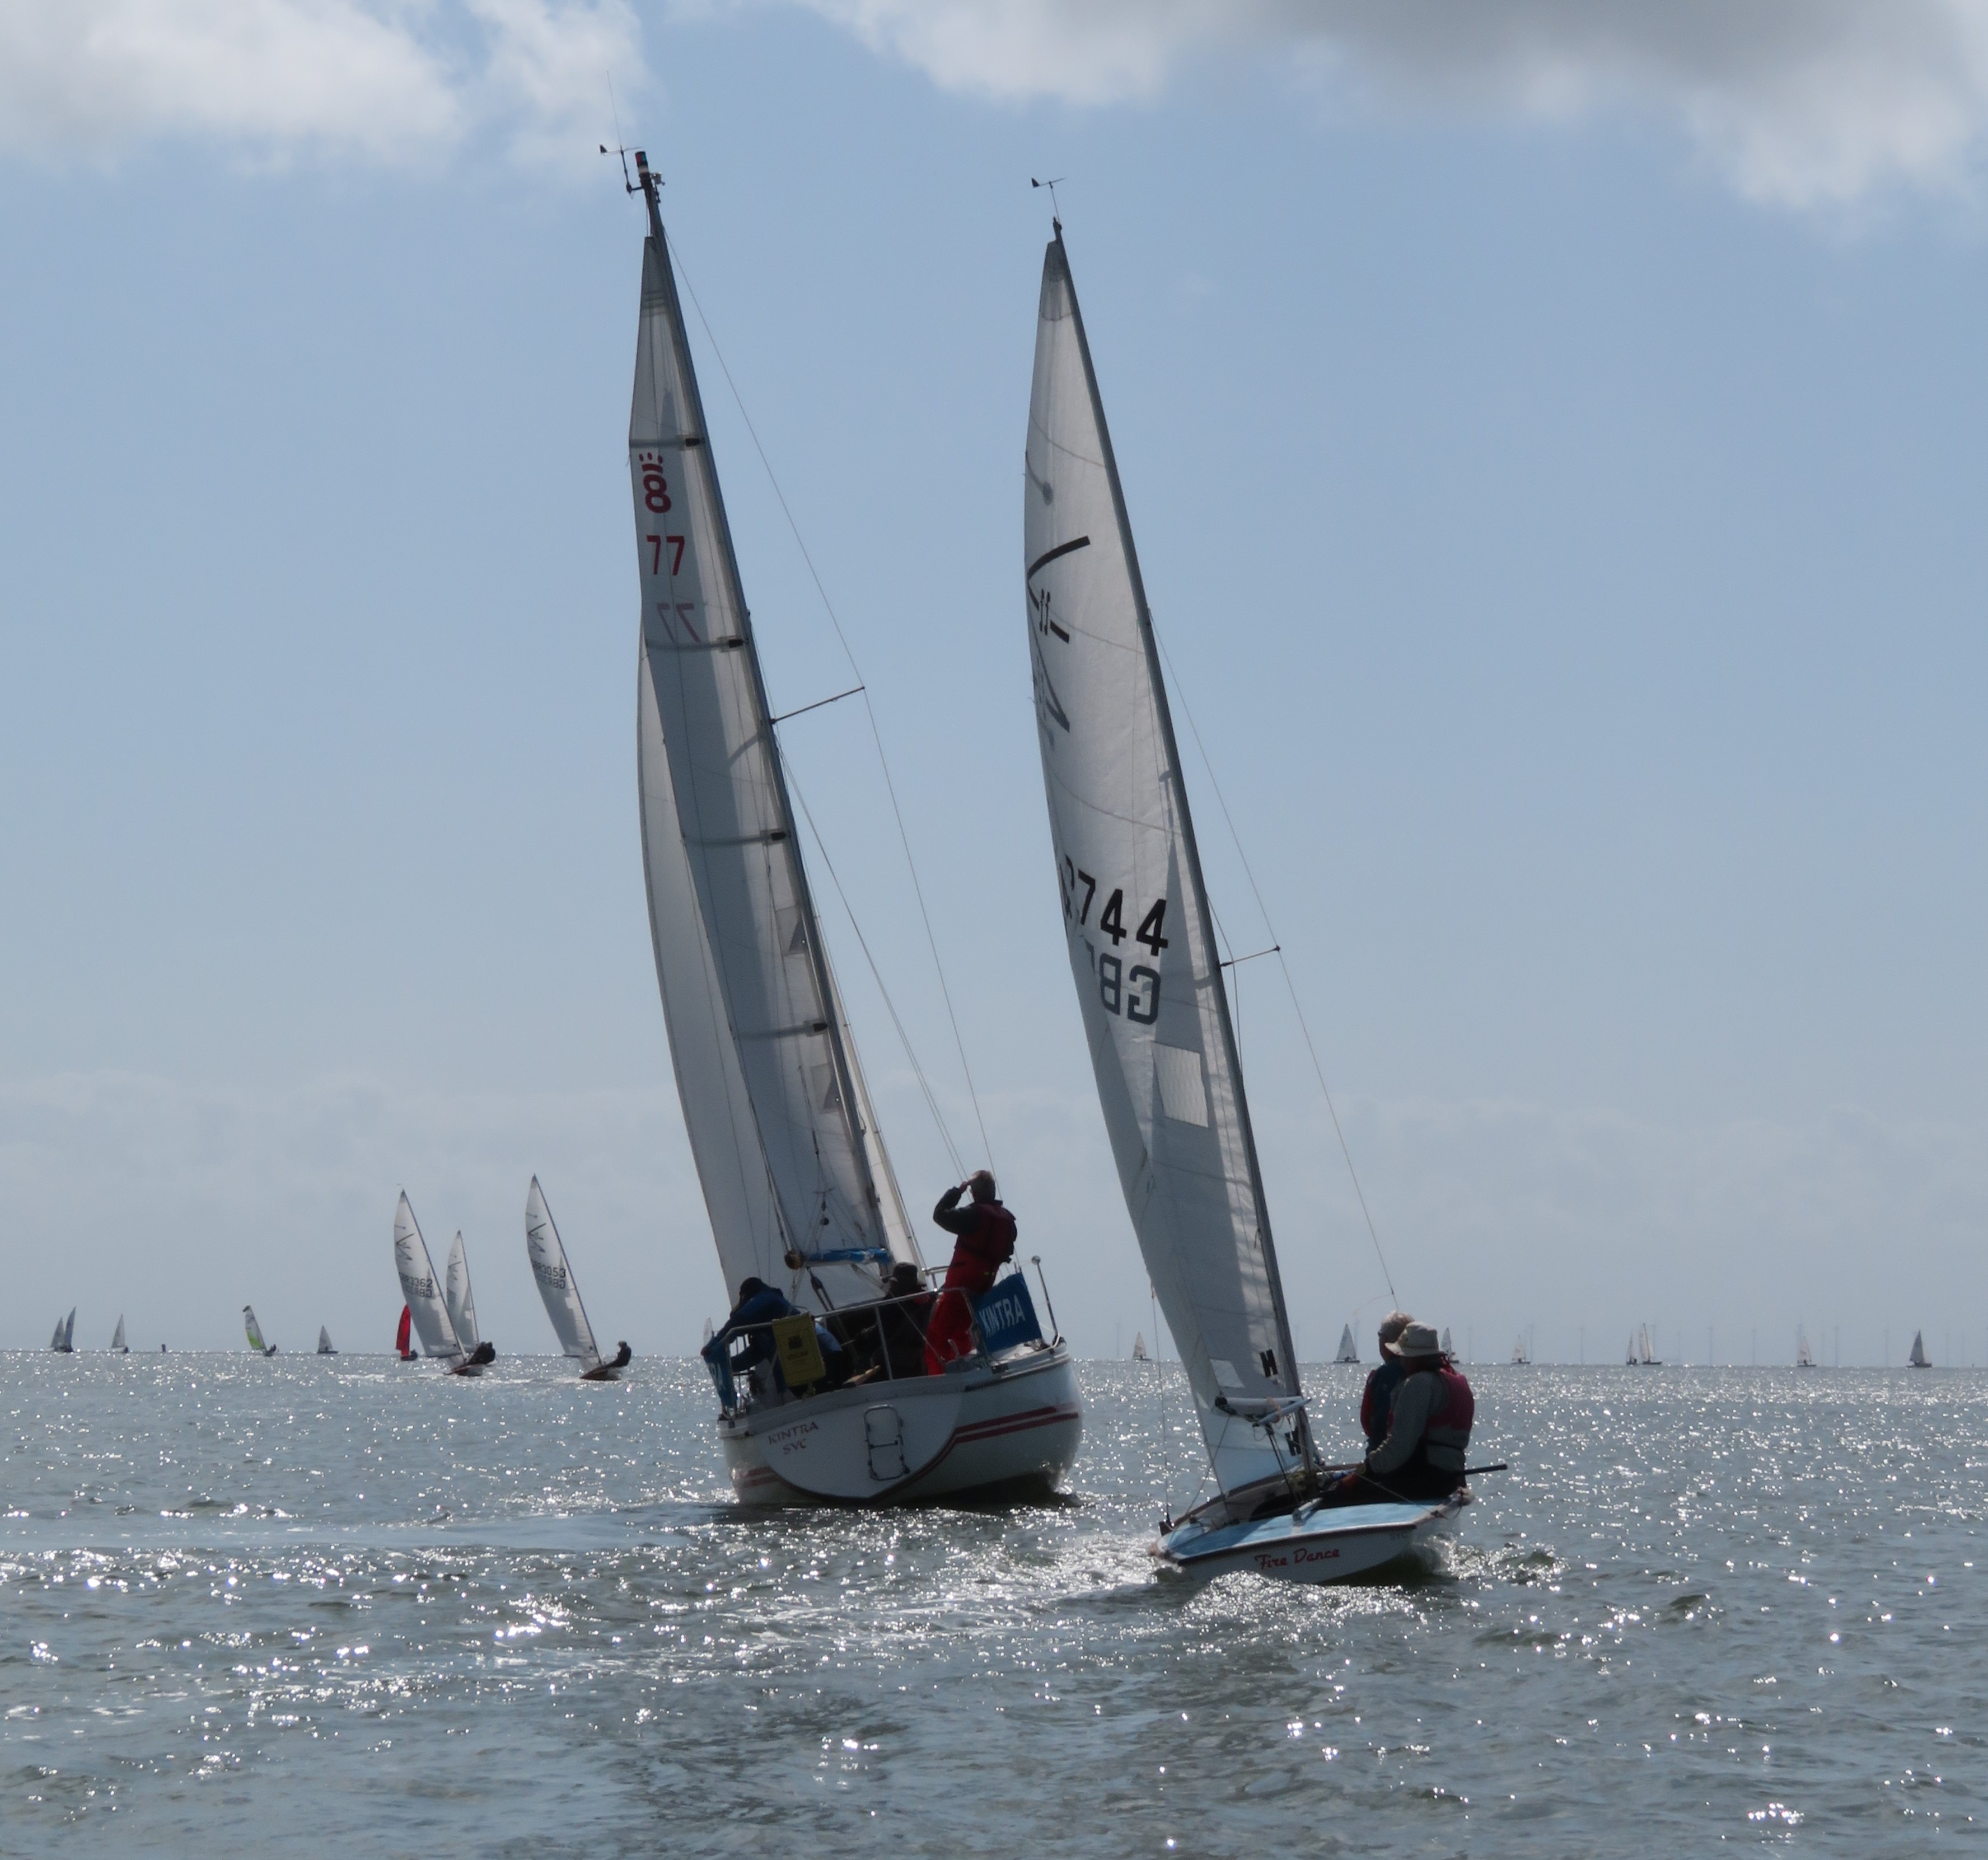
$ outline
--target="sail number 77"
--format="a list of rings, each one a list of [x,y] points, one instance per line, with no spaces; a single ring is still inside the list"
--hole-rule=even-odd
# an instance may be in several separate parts
[[[1097,950],[1094,959],[1100,1003],[1107,1011],[1148,1025],[1157,1019],[1161,980],[1155,968],[1137,963],[1128,971],[1123,959],[1115,953]],[[1153,901],[1134,929],[1128,932],[1125,920],[1125,887],[1113,888],[1095,917],[1095,930],[1110,940],[1114,951],[1128,939],[1150,951],[1155,961],[1170,942],[1164,933],[1167,903],[1164,896]],[[1091,912],[1100,889],[1098,879],[1065,855],[1060,862],[1059,879],[1066,918],[1077,929],[1088,930],[1092,926]],[[1087,951],[1094,948],[1088,934],[1084,939]]]
[[[680,571],[686,539],[683,535],[661,535],[650,534],[644,538],[652,548],[651,575],[661,574],[662,551],[666,545],[674,550],[668,572],[674,578]]]

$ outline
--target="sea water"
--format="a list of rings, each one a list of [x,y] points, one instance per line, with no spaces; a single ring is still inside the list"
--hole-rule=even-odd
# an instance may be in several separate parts
[[[369,1357],[0,1355],[0,1853],[871,1855],[1700,1853],[1723,1844],[1875,1855],[1938,1834],[1987,1846],[1988,1567],[1982,1534],[1988,1378],[1962,1372],[1481,1368],[1475,1458],[1512,1463],[1486,1476],[1439,1565],[1337,1588],[1305,1588],[1242,1574],[1203,1582],[1156,1570],[1146,1551],[1162,1508],[1191,1501],[1199,1467],[1178,1365],[1088,1365],[1085,1443],[1064,1495],[1050,1502],[874,1512],[749,1512],[730,1500],[698,1365],[641,1361],[620,1385],[581,1385],[559,1360],[503,1358],[479,1381]],[[1307,1376],[1327,1446],[1349,1450],[1360,1371],[1317,1367]]]

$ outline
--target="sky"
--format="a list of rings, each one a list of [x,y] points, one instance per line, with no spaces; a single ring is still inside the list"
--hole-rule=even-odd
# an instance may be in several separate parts
[[[1988,1362],[1988,5],[1979,0],[0,0],[0,1346],[29,1347],[73,1304],[79,1344],[238,1343],[240,1305],[282,1346],[385,1347],[400,1305],[390,1237],[404,1187],[436,1251],[465,1232],[485,1332],[503,1352],[553,1347],[522,1254],[526,1187],[536,1173],[601,1330],[644,1354],[693,1348],[725,1299],[681,1128],[642,892],[634,767],[636,622],[624,452],[642,218],[598,144],[643,146],[662,176],[692,336],[767,678],[776,709],[867,686],[781,727],[795,779],[822,833],[808,856],[887,1137],[915,1211],[955,1178],[841,899],[846,896],[954,1141],[992,1158],[1065,1331],[1087,1355],[1155,1328],[1104,1136],[1060,933],[1034,735],[1020,583],[1020,464],[1049,177],[1053,177],[1157,624],[1173,670],[1216,910],[1239,953],[1280,943],[1371,1212],[1377,1253],[1274,961],[1236,976],[1243,1059],[1295,1334],[1303,1355],[1400,1301],[1477,1355],[1610,1361],[1638,1322],[1665,1353],[1786,1361],[1797,1323],[1825,1359]],[[901,805],[976,1089],[976,1116],[921,923],[877,743]]]

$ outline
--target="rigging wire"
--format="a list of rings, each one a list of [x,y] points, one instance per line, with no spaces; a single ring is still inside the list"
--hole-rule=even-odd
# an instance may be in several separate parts
[[[991,1169],[994,1156],[931,922],[874,707],[848,640],[710,326],[673,238],[669,240],[670,254],[680,274],[786,521],[860,690],[884,778],[982,1144]]]
[[[1286,957],[1229,807],[1214,771],[1182,683],[1173,667],[1164,640],[1154,626],[1154,633],[1166,665],[1171,692],[1178,694],[1199,754],[1268,933],[1278,960],[1300,1028],[1327,1106],[1389,1295],[1399,1301],[1365,1195],[1362,1188]]]
[[[953,1168],[962,1179],[966,1172],[925,1072],[918,1059],[827,851],[826,843],[812,815],[791,764],[782,750],[781,757],[790,789],[807,825],[871,974]]]

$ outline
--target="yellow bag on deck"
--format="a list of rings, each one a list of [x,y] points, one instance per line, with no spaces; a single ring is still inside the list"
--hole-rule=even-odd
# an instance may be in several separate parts
[[[789,1389],[796,1391],[825,1379],[825,1367],[815,1332],[813,1318],[803,1315],[773,1320],[770,1326],[776,1359]]]

